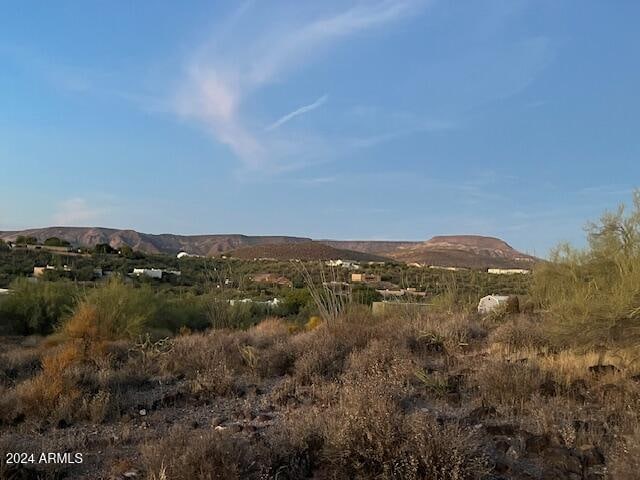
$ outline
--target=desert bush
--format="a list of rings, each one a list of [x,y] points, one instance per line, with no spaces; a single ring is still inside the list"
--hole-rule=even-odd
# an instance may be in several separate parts
[[[22,278],[14,281],[10,287],[13,292],[0,302],[0,333],[25,335],[32,334],[50,334],[61,321],[70,311],[75,302],[77,291],[76,287],[70,282],[65,281],[55,282],[34,282]]]
[[[608,451],[608,465],[607,478],[613,480],[630,480],[638,478],[638,472],[640,472],[640,428],[636,427],[631,433],[615,442]]]
[[[328,410],[325,417],[323,458],[325,467],[333,478],[386,478],[419,479],[426,478],[439,480],[480,478],[487,471],[477,443],[472,435],[457,425],[441,424],[425,414],[406,415],[399,405],[404,392],[401,387],[390,385],[386,374],[356,378],[341,389],[339,402]]]
[[[615,212],[606,212],[598,223],[588,224],[588,247],[580,251],[567,245],[560,245],[552,254],[551,261],[541,264],[534,270],[533,295],[539,304],[550,312],[552,319],[556,321],[556,333],[575,342],[586,344],[600,342],[627,343],[636,342],[640,336],[640,255],[640,191],[635,191],[633,201],[633,208],[627,214],[623,205]]]
[[[17,385],[16,394],[20,400],[23,412],[27,415],[40,418],[47,418],[51,416],[70,416],[74,410],[73,406],[81,396],[81,392],[77,387],[69,371],[70,367],[82,359],[83,353],[76,344],[69,343],[42,358],[42,370],[35,376]]]
[[[157,329],[167,330],[173,333],[179,332],[181,328],[187,328],[193,331],[200,331],[204,330],[210,326],[206,301],[206,297],[189,294],[183,295],[170,295],[156,298],[155,301],[157,306],[154,317],[149,324]]]
[[[310,407],[286,411],[281,420],[274,428],[266,439],[266,443],[271,461],[271,471],[274,477],[283,480],[295,480],[312,477],[314,471],[319,468],[322,460],[322,449],[324,444],[322,411],[317,408]]]
[[[182,375],[189,379],[194,393],[210,393],[216,395],[227,395],[233,391],[236,380],[236,376],[245,370],[245,363],[240,349],[244,344],[239,337],[222,331],[215,331],[207,334],[195,334],[177,337],[172,340],[172,353],[159,359],[160,371],[173,375]]]
[[[240,303],[232,305],[225,300],[208,294],[205,299],[206,304],[207,316],[210,326],[215,329],[245,329],[257,323],[269,313],[265,306],[253,303]]]
[[[416,363],[412,353],[407,349],[387,339],[374,339],[363,349],[352,352],[347,359],[342,380],[345,384],[357,382],[360,377],[386,378],[386,384],[398,388],[405,384],[416,368]]]
[[[510,412],[521,412],[525,403],[535,394],[540,391],[540,385],[549,378],[547,374],[539,368],[536,362],[532,360],[522,361],[509,361],[501,359],[495,359],[485,358],[482,367],[475,372],[473,377],[483,403],[494,406],[504,406]]]
[[[165,479],[176,479],[180,478],[198,480],[229,480],[260,479],[265,467],[264,455],[258,445],[250,445],[246,439],[223,432],[212,431],[204,432],[175,428],[157,442],[148,444],[142,449],[143,461],[148,478]]]
[[[303,384],[312,384],[316,378],[332,379],[337,377],[342,372],[346,358],[354,347],[354,339],[326,328],[319,328],[313,331],[302,333],[291,339],[291,344],[296,354],[295,358],[294,373],[295,378]]]
[[[535,349],[540,350],[551,346],[552,342],[541,321],[525,316],[518,316],[510,319],[491,332],[489,339],[489,343],[497,343],[503,346],[510,353],[523,349]]]
[[[115,278],[103,286],[90,291],[83,297],[76,307],[73,314],[63,327],[63,331],[71,338],[91,338],[105,340],[110,340],[122,338],[133,338],[149,327],[156,311],[156,301],[152,291],[147,285],[136,289]]]

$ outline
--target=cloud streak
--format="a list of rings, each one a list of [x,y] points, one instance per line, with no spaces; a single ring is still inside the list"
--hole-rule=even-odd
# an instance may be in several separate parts
[[[265,128],[265,131],[271,131],[276,129],[298,116],[305,114],[318,108],[324,104],[328,100],[328,95],[325,94],[312,103],[301,107],[283,116],[273,123]]]
[[[286,162],[288,157],[299,157],[301,148],[293,135],[287,135],[282,127],[293,119],[320,107],[327,101],[327,95],[284,116],[273,123],[260,125],[259,115],[249,115],[245,107],[264,87],[281,82],[293,71],[299,70],[335,44],[357,33],[382,26],[406,17],[422,8],[426,0],[380,0],[358,5],[315,19],[260,30],[250,29],[249,38],[232,38],[240,28],[238,24],[251,13],[247,3],[226,22],[233,23],[234,28],[228,28],[224,23],[217,31],[224,33],[198,49],[189,62],[174,102],[174,111],[185,119],[198,122],[219,142],[227,146],[244,167],[250,169],[272,168],[274,162]],[[260,25],[269,24],[261,20]]]

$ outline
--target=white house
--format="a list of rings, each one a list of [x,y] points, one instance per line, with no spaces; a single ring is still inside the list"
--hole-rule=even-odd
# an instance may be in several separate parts
[[[359,269],[360,267],[358,263],[353,261],[337,259],[338,260],[329,260],[325,262],[326,265],[330,267],[341,267],[349,269]]]
[[[498,308],[502,305],[506,305],[510,297],[505,295],[492,295],[488,295],[480,299],[478,306],[478,314],[485,315],[490,313]]]
[[[491,274],[527,274],[531,273],[531,270],[526,269],[508,268],[510,269],[496,268],[490,268],[486,271]]]
[[[141,276],[146,276],[150,278],[158,279],[162,278],[163,271],[161,269],[149,268],[133,268],[133,275],[140,277]]]

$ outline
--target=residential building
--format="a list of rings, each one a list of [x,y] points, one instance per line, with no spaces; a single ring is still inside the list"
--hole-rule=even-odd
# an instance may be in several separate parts
[[[527,269],[509,268],[490,268],[486,271],[491,274],[527,274],[531,273],[531,270]]]
[[[351,283],[379,283],[381,280],[381,276],[377,274],[365,273],[351,273]]]

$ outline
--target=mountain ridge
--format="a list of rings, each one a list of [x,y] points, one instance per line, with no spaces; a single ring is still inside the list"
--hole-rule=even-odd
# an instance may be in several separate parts
[[[314,251],[323,257],[333,252],[321,247],[326,246],[336,250],[336,256],[341,253],[351,259],[358,257],[355,252],[402,262],[430,265],[474,268],[503,267],[529,268],[538,258],[517,251],[500,238],[475,235],[439,235],[425,241],[343,240],[316,240],[306,237],[279,235],[207,234],[189,235],[141,233],[131,229],[117,229],[101,227],[48,227],[14,231],[0,231],[0,239],[13,241],[19,236],[32,236],[41,242],[51,237],[57,237],[70,242],[74,246],[92,247],[100,243],[106,243],[115,248],[127,245],[134,249],[149,253],[175,254],[182,251],[197,255],[213,256],[239,251],[241,255],[260,257],[262,253],[270,250],[256,247],[279,246],[270,249],[278,253],[287,252],[285,256],[292,256],[298,247],[301,253]]]

